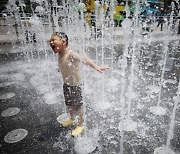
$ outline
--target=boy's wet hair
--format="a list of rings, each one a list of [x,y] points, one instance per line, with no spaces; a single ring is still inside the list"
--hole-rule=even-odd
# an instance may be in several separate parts
[[[55,32],[55,35],[57,35],[61,38],[59,39],[66,41],[66,45],[68,46],[68,36],[63,32]]]

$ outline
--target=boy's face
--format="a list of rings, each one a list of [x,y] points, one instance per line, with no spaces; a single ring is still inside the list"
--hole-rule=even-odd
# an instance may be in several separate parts
[[[65,42],[63,40],[62,41],[58,35],[52,35],[50,41],[50,45],[54,52],[54,53],[58,53],[62,51],[63,50],[65,46],[64,47]]]

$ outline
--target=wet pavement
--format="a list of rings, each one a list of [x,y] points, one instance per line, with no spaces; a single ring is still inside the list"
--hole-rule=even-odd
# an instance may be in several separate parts
[[[1,149],[2,153],[50,153],[59,153],[53,148],[49,148],[53,146],[52,140],[56,138],[62,130],[59,124],[56,120],[56,114],[54,110],[52,111],[50,106],[44,104],[42,108],[42,101],[41,96],[36,93],[36,92],[28,82],[28,76],[25,76],[25,78],[22,78],[10,85],[0,88],[1,94],[11,92],[15,93],[15,95],[12,99],[1,100],[1,112],[6,109],[12,107],[17,107],[21,110],[18,114],[10,117],[1,117]],[[28,133],[27,137],[23,140],[19,142],[10,144],[4,142],[4,138],[7,133],[15,129],[19,129],[20,128],[27,129]],[[16,70],[11,69],[8,73],[8,77],[16,73]],[[1,73],[1,83],[5,81],[8,82],[9,80],[3,78]]]
[[[133,50],[142,52],[136,52],[136,59],[133,61],[132,57],[127,57],[128,64],[124,71],[124,64],[122,60],[122,54],[125,48],[123,45],[115,44],[115,54],[116,58],[113,63],[114,67],[109,72],[105,73],[103,77],[91,69],[84,68],[85,74],[84,100],[86,108],[86,130],[82,137],[88,136],[97,145],[91,154],[103,154],[118,153],[124,148],[124,154],[153,154],[156,147],[166,146],[170,125],[175,127],[170,131],[173,135],[170,139],[170,147],[175,153],[180,153],[180,111],[179,104],[175,112],[174,124],[171,118],[173,113],[174,103],[173,97],[177,95],[178,85],[180,74],[180,49],[179,40],[175,40],[168,42],[168,55],[165,72],[163,76],[164,80],[161,93],[160,106],[166,109],[166,114],[161,116],[153,114],[150,110],[151,107],[157,105],[159,88],[161,84],[161,75],[163,66],[165,46],[164,40],[160,40],[153,43],[143,43],[135,46]],[[76,147],[77,142],[83,147],[83,142],[79,143],[78,139],[71,137],[70,133],[75,126],[66,129],[62,128],[57,118],[65,112],[64,105],[64,99],[62,93],[62,80],[58,71],[57,62],[57,57],[53,55],[49,48],[44,49],[37,45],[32,45],[22,46],[22,44],[6,45],[1,45],[0,64],[0,83],[3,84],[0,88],[0,112],[13,107],[21,109],[17,114],[7,117],[0,116],[1,125],[0,130],[0,147],[1,153],[6,154],[12,153],[17,154],[74,154],[78,153],[87,154],[79,146],[79,152]],[[7,134],[15,129],[25,129],[28,133],[23,139],[18,142],[12,143],[6,143],[4,139]],[[138,125],[133,131],[122,131],[122,116],[129,117]],[[125,89],[125,104],[123,104],[120,96],[124,85],[128,88],[133,79],[133,94],[129,89]],[[96,50],[92,43],[92,46],[88,48],[92,55]],[[132,66],[132,62],[136,63],[134,70],[134,76],[131,76]],[[128,113],[128,101],[131,95],[130,115]],[[21,135],[15,134],[12,138],[21,138]],[[158,88],[154,89],[148,86],[155,84]],[[7,94],[10,98],[2,98],[2,94]],[[133,46],[129,43],[129,51],[132,51]],[[105,52],[109,53],[109,48],[104,47]],[[84,147],[91,147],[90,144]],[[31,48],[30,52],[26,52]],[[14,96],[9,94],[15,94]]]

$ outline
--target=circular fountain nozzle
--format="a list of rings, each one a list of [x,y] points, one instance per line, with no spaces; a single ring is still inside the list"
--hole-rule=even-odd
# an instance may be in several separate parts
[[[71,116],[67,113],[63,113],[65,114],[60,114],[62,115],[58,116],[57,120],[59,123],[63,123],[64,121],[69,119],[70,117]]]
[[[160,91],[160,87],[156,85],[151,85],[147,86],[147,89],[149,89],[148,92],[151,93],[158,93]]]
[[[175,152],[168,148],[164,147],[157,147],[154,152],[154,154],[177,154]]]
[[[0,83],[0,87],[6,87],[15,83],[11,82],[2,82],[4,83]]]
[[[9,99],[15,96],[15,93],[11,92],[10,92],[8,93],[7,93],[0,95],[0,99],[2,100]]]
[[[4,141],[7,143],[15,143],[20,141],[26,137],[28,133],[28,131],[24,129],[18,129],[14,130],[10,132],[4,137]]]
[[[75,141],[75,147],[74,147],[76,152],[79,154],[87,154],[93,152],[96,148],[97,147],[96,144],[97,146],[96,142],[94,142],[92,138],[88,137],[77,137]]]
[[[154,106],[150,108],[150,112],[156,115],[165,115],[166,113],[166,109],[162,108],[164,107],[156,106]]]
[[[153,72],[146,72],[147,75],[151,76],[155,76],[157,74]]]
[[[3,111],[2,110],[1,116],[4,117],[8,117],[16,115],[18,112],[19,114],[20,109],[16,107],[11,107],[13,108],[9,108]]]
[[[120,122],[119,126],[119,130],[122,131],[122,130],[127,131],[134,131],[137,127],[137,123],[130,119],[125,119],[124,121]]]
[[[100,111],[104,111],[111,107],[111,104],[109,102],[105,101],[104,102],[102,101],[103,102],[100,101],[96,103],[93,105],[93,108],[97,111],[102,112]]]
[[[44,100],[45,98],[45,103],[51,105],[51,104],[55,104],[59,102],[59,100],[58,95],[51,92],[52,93],[48,93],[43,96]]]

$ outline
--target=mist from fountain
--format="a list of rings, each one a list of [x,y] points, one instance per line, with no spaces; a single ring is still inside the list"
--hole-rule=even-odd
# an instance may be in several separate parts
[[[131,57],[131,61],[130,74],[129,80],[130,82],[127,89],[126,88],[127,93],[125,95],[125,91],[124,87],[123,89],[121,92],[121,97],[126,97],[121,99],[123,100],[120,102],[124,104],[121,106],[126,106],[125,105],[125,102],[127,102],[127,114],[126,118],[123,112],[124,108],[124,107],[122,109],[122,115],[120,116],[124,117],[120,124],[119,125],[120,130],[128,131],[132,131],[136,129],[137,125],[136,122],[132,121],[131,116],[130,118],[131,108],[131,103],[133,102],[132,100],[136,98],[136,95],[133,89],[134,86],[135,74],[134,75],[136,62],[135,55],[135,48],[137,44],[135,38],[137,38],[139,34],[138,23],[139,6],[139,2],[137,2],[133,20],[133,25],[132,22],[128,18],[130,14],[130,10],[129,12],[127,1],[126,3],[125,10],[127,15],[125,19],[122,24],[123,28],[124,28],[125,32],[131,32],[131,27],[132,27],[134,31],[133,36],[129,36],[129,37],[133,37],[131,53],[128,53],[128,48],[130,45],[129,43],[125,43],[125,50],[123,58],[125,58],[123,64],[125,64],[124,67],[125,67],[123,71],[125,73],[126,68],[127,70],[127,58]],[[122,78],[123,87],[125,86],[126,82],[126,80],[125,75],[123,79]],[[128,41],[128,35],[126,34],[124,38],[125,40],[127,39]]]
[[[174,2],[172,2],[171,5],[172,10],[171,13],[169,23],[167,30],[165,34],[166,39],[164,43],[165,44],[164,46],[164,50],[163,54],[164,52],[163,58],[164,56],[163,60],[164,58],[163,62],[161,75],[160,82],[160,89],[158,95],[158,101],[157,106],[154,106],[150,108],[150,111],[155,114],[159,115],[163,115],[166,114],[166,109],[164,109],[164,108],[160,106],[162,94],[162,90],[164,83],[164,76],[166,69],[166,65],[169,54],[168,52],[169,48],[168,47],[170,42],[169,37],[170,39],[170,30],[173,24],[173,17],[175,6],[174,7]]]
[[[156,148],[154,153],[157,154],[174,154],[176,153],[172,150],[171,150],[170,146],[170,142],[173,137],[173,133],[175,124],[175,119],[176,111],[178,107],[180,99],[180,84],[179,82],[177,93],[175,94],[177,94],[173,99],[174,105],[171,117],[170,127],[169,129],[167,138],[165,147],[160,147]]]
[[[165,147],[166,151],[165,149],[166,153],[164,154],[168,154],[168,151],[170,147],[170,142],[173,137],[173,133],[175,124],[175,118],[176,112],[180,99],[180,81],[179,84],[178,89],[176,94],[178,95],[173,98],[174,102],[174,107],[172,113],[171,119],[170,126],[167,138],[166,145],[166,149]]]
[[[22,46],[26,60],[28,60],[30,67],[27,64],[21,67],[26,69],[27,73],[31,69],[35,69],[33,63],[37,64],[42,66],[36,66],[35,76],[30,79],[31,84],[36,88],[39,93],[43,95],[47,104],[53,104],[58,102],[59,96],[53,95],[53,93],[60,93],[54,86],[53,77],[60,78],[54,68],[57,58],[56,56],[49,53],[49,49],[46,38],[51,36],[49,34],[55,31],[64,31],[68,34],[70,41],[69,47],[77,51],[82,55],[87,54],[88,56],[92,56],[99,65],[104,65],[108,64],[111,68],[110,73],[106,73],[103,77],[95,73],[88,70],[82,66],[83,72],[82,74],[84,83],[83,91],[85,112],[84,116],[86,129],[84,134],[82,137],[75,139],[75,148],[78,153],[88,153],[88,151],[94,151],[98,144],[98,149],[103,149],[101,144],[97,142],[100,138],[98,134],[105,133],[108,127],[104,121],[115,118],[114,114],[111,118],[111,111],[120,114],[118,117],[118,130],[119,140],[117,143],[113,141],[113,144],[119,144],[121,154],[126,150],[123,144],[127,141],[126,132],[136,132],[139,126],[134,115],[134,104],[138,98],[138,93],[135,92],[134,87],[138,77],[143,80],[143,68],[137,68],[142,65],[137,61],[142,59],[143,54],[141,55],[138,50],[144,45],[140,43],[145,42],[144,46],[147,48],[154,40],[151,35],[151,31],[147,36],[142,36],[142,28],[138,21],[139,11],[139,3],[136,4],[136,11],[134,14],[133,21],[134,25],[132,25],[132,20],[128,19],[129,11],[128,6],[126,2],[125,10],[127,15],[122,24],[122,28],[124,29],[124,36],[121,40],[124,45],[123,54],[118,60],[118,64],[114,60],[114,49],[115,41],[113,36],[114,32],[113,18],[114,8],[110,6],[110,11],[109,24],[104,23],[105,13],[103,8],[97,8],[101,7],[97,0],[95,11],[96,24],[94,28],[89,26],[85,21],[82,8],[80,15],[77,11],[77,7],[81,6],[83,7],[79,1],[67,1],[60,7],[57,6],[57,1],[54,0],[52,14],[47,1],[44,3],[40,0],[31,0],[31,2],[36,2],[40,5],[45,7],[37,7],[33,12],[33,14],[30,20],[32,31],[35,31],[37,40],[36,45],[32,42],[27,43],[23,41]],[[161,89],[159,93],[159,100],[161,101],[162,88],[165,82],[164,80],[165,66],[167,59],[163,58],[163,67],[160,80]],[[37,15],[42,15],[44,11],[48,11],[47,18],[47,27],[45,28],[42,17]],[[91,116],[96,118],[102,120],[99,124],[91,121],[92,125],[91,128],[88,120]],[[165,41],[164,54],[168,52],[168,45],[171,40],[164,35]],[[154,87],[157,78],[155,78],[156,74],[145,70],[146,74],[152,77]],[[60,123],[69,115],[61,114],[64,116],[56,118]],[[62,25],[59,26],[58,18],[63,14]],[[171,138],[169,134],[166,142],[166,147],[169,148],[169,143]],[[27,27],[22,24],[21,33],[25,33]],[[172,136],[172,132],[174,123],[172,121],[169,132]],[[65,104],[62,105],[62,113],[67,113],[66,110]],[[114,127],[113,121],[109,124],[111,129],[116,129],[116,124]],[[18,1],[22,11],[24,6],[23,1]],[[44,77],[44,80],[39,80],[38,75]],[[16,12],[17,22],[19,19],[20,15]],[[36,53],[34,53],[33,49],[37,50],[37,60],[36,57]],[[13,8],[14,10],[17,6],[13,4]],[[42,60],[42,54],[45,59],[45,61]],[[152,55],[150,56],[150,63],[152,59]],[[94,80],[96,80],[97,85],[94,84]],[[70,138],[68,135],[67,139],[69,142]],[[105,4],[105,0],[100,3]],[[114,0],[110,2],[114,5]],[[92,113],[88,113],[90,108]],[[175,115],[175,111],[173,109],[173,115]],[[143,103],[144,107],[148,104]],[[91,133],[95,130],[96,134]],[[94,116],[95,112],[99,113]],[[172,22],[170,22],[170,26],[172,26]],[[93,99],[92,103],[89,99]],[[178,107],[175,103],[174,107]],[[145,136],[149,137],[147,133]],[[9,28],[11,33],[11,28]]]

